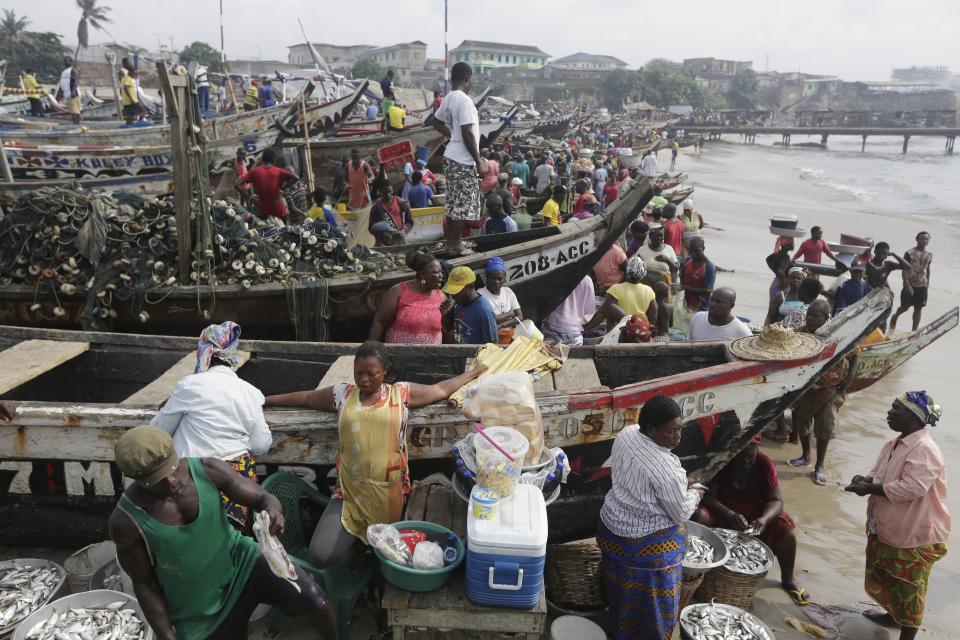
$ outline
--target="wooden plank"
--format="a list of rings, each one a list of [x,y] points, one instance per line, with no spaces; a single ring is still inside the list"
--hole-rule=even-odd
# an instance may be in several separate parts
[[[354,383],[354,355],[344,355],[338,357],[331,365],[318,384],[316,389],[321,389],[332,386],[339,383]]]
[[[596,366],[592,358],[568,358],[559,370],[553,372],[555,387],[558,391],[587,389],[600,387],[601,383]]]
[[[121,404],[126,405],[157,405],[167,399],[175,387],[178,381],[184,377],[193,373],[196,365],[196,356],[194,352],[184,356],[160,376],[124,400]],[[237,369],[242,366],[250,359],[251,354],[245,351],[239,351],[237,355],[238,359]]]
[[[535,393],[550,392],[556,391],[557,388],[554,376],[555,372],[548,372],[542,377],[533,383],[533,388]]]
[[[0,352],[0,395],[47,372],[56,367],[75,358],[89,350],[91,344],[87,342],[36,340],[26,340]]]
[[[429,484],[419,482],[414,484],[407,502],[404,519],[409,520],[424,520],[427,499],[429,491]]]
[[[431,593],[412,594],[408,608],[391,610],[391,623],[399,626],[469,630],[487,632],[540,634],[544,629],[546,622],[546,606],[545,595],[542,587],[538,604],[532,609],[526,610],[479,606],[470,603],[465,594],[463,575],[458,571],[443,590],[446,594],[445,605],[443,609],[432,607],[427,599]]]

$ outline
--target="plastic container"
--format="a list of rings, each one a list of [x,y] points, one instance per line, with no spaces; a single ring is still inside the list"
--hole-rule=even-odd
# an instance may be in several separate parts
[[[410,551],[411,557],[417,545],[418,544],[426,539],[426,534],[421,531],[416,531],[408,529],[400,530],[400,537]]]
[[[551,623],[550,632],[551,640],[606,640],[607,636],[603,629],[598,625],[590,620],[582,617],[571,615],[564,615],[557,618]]]
[[[0,573],[4,573],[10,569],[19,568],[25,568],[48,567],[56,569],[59,574],[59,579],[48,597],[37,609],[34,614],[38,612],[45,605],[57,597],[64,588],[66,581],[67,574],[63,567],[56,563],[45,559],[23,558],[0,562]],[[0,627],[0,638],[8,636],[5,635],[21,626],[24,621],[30,618],[33,614],[5,627]]]
[[[153,640],[155,636],[148,624],[137,599],[118,591],[108,590],[97,590],[69,595],[46,605],[29,616],[23,621],[12,636],[12,640],[25,640],[27,632],[31,630],[35,625],[50,618],[55,613],[62,613],[74,608],[92,608],[103,607],[111,603],[122,600],[127,603],[124,608],[134,609],[143,624],[144,632],[144,640]]]
[[[496,491],[478,486],[474,486],[471,492],[470,501],[474,518],[484,520],[490,520],[495,516],[500,497]]]
[[[419,161],[422,160],[425,164],[429,159],[432,151],[430,147],[424,146],[417,146],[415,153],[415,160]]]
[[[397,564],[384,558],[376,548],[372,548],[380,562],[381,570],[385,579],[396,587],[415,592],[426,592],[435,590],[444,586],[455,568],[459,566],[464,559],[465,551],[463,541],[449,529],[434,523],[423,521],[401,521],[393,524],[397,529],[412,529],[421,531],[432,537],[441,536],[445,537],[454,536],[453,546],[457,551],[458,558],[453,562],[439,569],[426,570],[415,569]]]
[[[545,501],[542,493],[536,486],[523,484],[517,486],[512,496],[500,500],[496,514],[489,520],[477,519],[468,514],[468,533],[466,591],[468,599],[474,604],[528,609],[538,605],[542,586],[548,528]]]
[[[485,433],[513,458],[512,462],[485,438],[479,434],[474,438],[477,460],[477,485],[496,491],[503,499],[513,494],[519,480],[525,455],[529,447],[529,442],[520,432],[513,428],[495,426],[484,429]]]
[[[116,546],[112,541],[108,540],[86,546],[64,560],[63,566],[67,574],[67,580],[72,594],[81,593],[88,590],[90,581],[94,574],[116,558]]]

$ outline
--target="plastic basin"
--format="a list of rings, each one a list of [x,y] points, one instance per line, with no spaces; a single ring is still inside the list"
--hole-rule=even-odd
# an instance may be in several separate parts
[[[425,592],[432,591],[442,588],[447,582],[451,574],[462,562],[465,556],[465,549],[462,539],[457,535],[455,546],[457,550],[457,561],[438,569],[424,570],[399,565],[384,558],[374,546],[373,550],[380,562],[380,567],[385,579],[393,585],[399,588],[414,592]],[[398,529],[412,529],[421,531],[431,536],[441,535],[448,536],[454,533],[452,530],[434,523],[423,521],[401,521],[392,524]]]
[[[27,632],[31,630],[35,625],[50,618],[55,613],[61,613],[76,608],[101,608],[111,603],[122,600],[127,603],[124,608],[134,609],[143,624],[144,632],[144,640],[153,640],[155,636],[148,624],[137,599],[118,591],[108,590],[95,590],[67,596],[46,605],[27,617],[18,627],[11,640],[25,640]]]
[[[5,627],[0,627],[0,637],[7,637],[7,634],[19,627],[52,600],[63,590],[66,580],[67,574],[64,568],[60,565],[52,561],[44,559],[23,558],[0,562],[0,572],[4,573],[10,569],[35,568],[43,567],[56,569],[59,575],[58,581],[55,587],[51,592],[49,596],[34,613],[24,618]]]

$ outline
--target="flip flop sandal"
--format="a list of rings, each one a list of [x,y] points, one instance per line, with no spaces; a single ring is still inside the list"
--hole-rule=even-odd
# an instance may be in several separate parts
[[[813,480],[815,484],[822,486],[826,485],[828,482],[828,478],[827,474],[821,471],[815,471],[813,474]]]
[[[801,467],[808,466],[810,463],[806,459],[801,457],[801,458],[792,459],[787,461],[787,465],[794,467]]]
[[[794,604],[801,606],[805,606],[811,603],[809,599],[805,588],[800,589],[788,590],[787,592]]]

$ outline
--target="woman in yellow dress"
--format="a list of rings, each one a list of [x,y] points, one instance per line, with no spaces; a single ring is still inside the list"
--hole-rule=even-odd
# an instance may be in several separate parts
[[[431,385],[406,382],[386,383],[385,378],[389,372],[390,363],[383,344],[375,341],[367,341],[360,346],[354,359],[354,383],[267,397],[264,406],[305,407],[339,414],[339,451],[337,459],[338,480],[332,499],[322,515],[310,543],[310,557],[313,564],[322,568],[336,565],[346,557],[357,540],[367,543],[366,530],[370,524],[399,522],[410,485],[405,443],[408,411],[447,399],[461,387],[478,377],[486,369],[482,365],[453,378]]]

